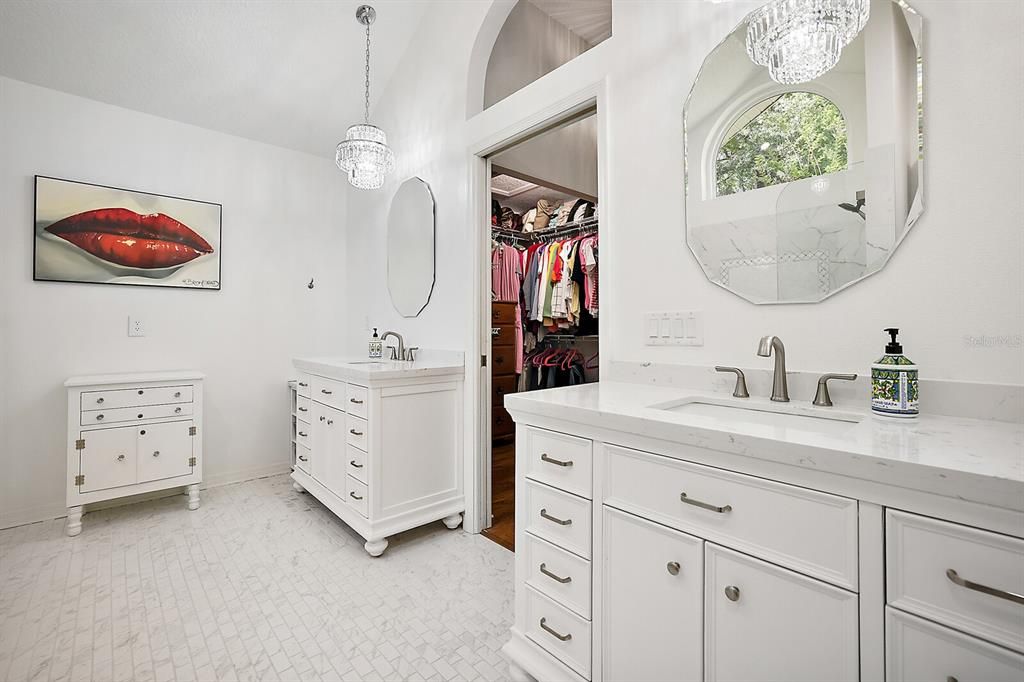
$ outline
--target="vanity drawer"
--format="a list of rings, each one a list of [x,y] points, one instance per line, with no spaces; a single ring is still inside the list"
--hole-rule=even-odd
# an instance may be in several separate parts
[[[363,483],[367,483],[366,468],[366,462],[367,454],[358,448],[347,444],[346,449],[346,473]]]
[[[346,442],[350,445],[365,451],[367,450],[367,420],[352,415],[348,415],[346,421]]]
[[[296,387],[297,396],[309,398],[311,395],[311,383],[312,379],[309,375],[301,374],[297,381],[297,389]]]
[[[528,573],[526,580],[527,584],[587,619],[591,619],[591,567],[590,562],[527,533],[524,536],[526,541],[524,548]]]
[[[311,429],[310,425],[300,422],[296,426],[296,444],[307,448],[311,447]]]
[[[886,516],[887,601],[893,606],[1024,653],[1024,604],[1020,601],[1024,595],[1024,540],[907,513],[888,510]],[[976,585],[995,590],[994,594],[973,589],[967,585]],[[954,581],[969,581],[966,585]]]
[[[345,397],[346,393],[346,383],[320,377],[312,377],[311,384],[311,394],[312,400],[322,403],[340,410],[345,411],[346,409]]]
[[[351,476],[346,476],[345,493],[345,501],[364,517],[368,517],[368,512],[367,485]]]
[[[533,479],[589,499],[592,497],[592,441],[551,431],[524,426],[523,437],[526,448],[526,476]]]
[[[841,497],[607,444],[603,455],[606,459],[603,502],[609,505],[767,560],[856,592],[858,572],[858,516],[856,500]]]
[[[90,391],[81,393],[81,410],[107,410],[126,407],[147,406],[177,403],[191,403],[193,399],[193,385],[188,385],[179,386],[124,389],[101,391]]]
[[[87,426],[111,423],[134,422],[150,419],[191,416],[193,411],[191,402],[175,405],[173,404],[98,410],[86,411],[81,412],[80,419],[80,426]]]
[[[303,472],[310,475],[310,468],[311,450],[307,447],[297,444],[296,449],[296,467],[303,471]]]
[[[496,376],[501,375],[510,375],[514,376],[516,372],[516,351],[514,346],[502,346],[492,348],[492,361],[493,363],[492,374]]]
[[[345,408],[348,413],[365,419],[367,415],[368,388],[353,384],[347,384],[346,391],[346,406]]]
[[[527,525],[525,530],[562,548],[570,551],[586,559],[590,559],[591,551],[591,503],[587,500],[526,479],[525,485],[524,503],[526,507]]]
[[[591,623],[530,587],[525,587],[526,597],[526,635],[531,639],[585,678],[590,679],[591,661]]]
[[[310,415],[311,409],[311,399],[308,397],[297,397],[296,403],[297,411],[297,419],[305,422],[310,423],[311,419]]]
[[[971,682],[1018,682],[1024,678],[1024,656],[931,622],[887,607],[886,612],[886,681],[891,682],[917,682],[924,680]]]

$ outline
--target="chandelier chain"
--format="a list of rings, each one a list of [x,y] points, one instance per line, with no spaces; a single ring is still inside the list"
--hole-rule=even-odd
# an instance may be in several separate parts
[[[365,92],[364,105],[364,121],[369,124],[370,92],[370,22],[366,22],[366,38],[365,61],[365,73],[364,88]]]

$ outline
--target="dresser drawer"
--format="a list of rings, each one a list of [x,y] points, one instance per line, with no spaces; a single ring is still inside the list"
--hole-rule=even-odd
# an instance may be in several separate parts
[[[345,408],[348,413],[365,419],[367,415],[368,388],[353,384],[347,384],[346,389],[346,399]]]
[[[886,534],[887,600],[891,605],[1024,653],[1024,651],[1024,581],[1024,540],[920,516],[889,510],[886,515]],[[993,588],[997,593],[987,593],[971,587]]]
[[[492,439],[509,436],[515,432],[515,424],[510,414],[502,407],[494,407],[492,411]]]
[[[527,570],[527,584],[587,619],[591,619],[591,567],[590,562],[527,533],[525,546],[521,551],[525,551]]]
[[[312,377],[311,384],[311,394],[312,400],[316,401],[343,411],[346,410],[346,383],[320,377]]]
[[[352,415],[348,415],[346,421],[346,442],[350,445],[365,451],[367,450],[367,420]]]
[[[514,324],[502,324],[504,325],[492,327],[492,333],[491,340],[492,346],[509,346],[514,345],[516,336]]]
[[[311,461],[311,450],[307,447],[297,444],[296,449],[296,467],[298,468],[307,474],[310,474]]]
[[[533,479],[589,499],[592,497],[592,441],[559,433],[524,426],[523,437],[526,446],[525,461],[525,475]]]
[[[296,426],[296,444],[307,448],[311,447],[311,426],[302,422],[298,422]]]
[[[923,680],[970,682],[1020,682],[1024,677],[1024,656],[931,622],[887,607],[886,612],[886,681],[891,682],[919,682]]]
[[[310,415],[311,409],[311,399],[308,397],[297,397],[296,405],[297,413],[296,411],[297,419],[305,422],[310,423],[311,419]]]
[[[504,399],[506,395],[517,393],[518,383],[518,378],[514,375],[500,375],[492,378],[492,406],[496,408],[499,407],[504,407]]]
[[[367,455],[364,451],[350,445],[346,445],[346,473],[363,483],[367,483],[366,468],[366,461]]]
[[[591,623],[564,607],[529,587],[525,587],[526,597],[526,635],[561,661],[584,677],[589,679],[591,667]]]
[[[496,302],[492,302],[491,306],[492,320],[492,326],[515,325],[515,312],[517,305],[516,303]]]
[[[857,501],[616,446],[604,446],[606,461],[604,503],[747,553],[852,590],[856,591],[858,571],[858,528]]]
[[[298,377],[296,390],[297,396],[309,398],[311,395],[311,384],[312,380],[311,376],[303,374]]]
[[[516,351],[514,346],[501,346],[492,348],[492,373],[494,376],[505,375],[515,375],[516,371],[515,360],[516,362]]]
[[[80,426],[87,426],[111,423],[136,422],[143,420],[191,416],[193,412],[192,403],[127,407],[111,409],[84,411],[80,413]]]
[[[562,548],[570,551],[586,559],[591,559],[591,502],[578,497],[526,479],[525,484],[525,492],[523,503],[526,507],[527,525],[525,530]]]
[[[368,517],[368,492],[367,485],[351,476],[346,476],[345,495],[346,502],[356,510],[362,517]]]
[[[193,399],[193,386],[188,385],[180,386],[124,389],[102,391],[90,391],[81,393],[81,410],[106,410],[129,407],[158,405],[176,403],[191,403]]]

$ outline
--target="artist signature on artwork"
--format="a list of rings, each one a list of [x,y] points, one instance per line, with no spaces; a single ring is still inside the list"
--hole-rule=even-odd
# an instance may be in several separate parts
[[[189,286],[199,288],[219,288],[220,284],[218,280],[200,280],[187,278],[182,280],[181,284],[184,286]]]

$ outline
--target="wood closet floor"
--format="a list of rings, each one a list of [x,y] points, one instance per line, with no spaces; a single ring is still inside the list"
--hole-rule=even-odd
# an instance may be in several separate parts
[[[494,443],[492,451],[492,525],[481,532],[484,536],[510,550],[514,551],[515,527],[515,446],[514,441],[502,444]]]

